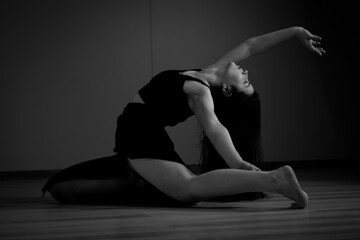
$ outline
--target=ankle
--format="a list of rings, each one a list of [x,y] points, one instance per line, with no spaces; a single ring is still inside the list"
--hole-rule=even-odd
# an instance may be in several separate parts
[[[269,177],[270,188],[270,192],[276,193],[280,193],[281,191],[281,183],[282,181],[277,170],[273,170],[268,173]]]

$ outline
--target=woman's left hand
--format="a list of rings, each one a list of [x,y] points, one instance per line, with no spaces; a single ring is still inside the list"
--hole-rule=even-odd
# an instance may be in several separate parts
[[[322,37],[311,34],[308,30],[304,29],[306,28],[298,27],[296,35],[297,37],[307,48],[321,56],[325,53],[325,50],[320,46],[321,44],[321,38]]]
[[[260,169],[254,165],[247,162],[243,164],[241,168],[241,169],[253,171],[261,171],[261,169]]]
[[[254,165],[253,166],[253,171],[260,171],[262,170]]]

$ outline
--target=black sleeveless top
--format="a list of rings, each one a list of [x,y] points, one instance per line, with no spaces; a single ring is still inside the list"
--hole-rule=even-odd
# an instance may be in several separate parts
[[[194,114],[189,107],[186,93],[183,92],[183,87],[186,80],[196,81],[210,88],[207,84],[200,80],[193,77],[181,74],[181,73],[188,70],[168,70],[160,73],[153,77],[148,84],[139,90],[139,94],[145,104],[149,105],[157,116],[157,118],[162,126],[174,126],[179,123],[184,121]],[[194,71],[200,71],[200,69],[194,69]]]

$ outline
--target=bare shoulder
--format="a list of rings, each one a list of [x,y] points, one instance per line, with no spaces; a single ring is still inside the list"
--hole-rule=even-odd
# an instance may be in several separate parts
[[[189,97],[198,97],[209,94],[211,95],[209,88],[195,81],[185,81],[183,88],[183,90],[188,96]]]
[[[193,81],[186,81],[184,85],[184,92],[187,94],[188,98],[188,103],[190,108],[198,118],[198,119],[202,119],[206,118],[205,115],[209,115],[209,113],[214,111],[213,99],[209,88],[197,82]],[[199,121],[202,122],[204,121]]]

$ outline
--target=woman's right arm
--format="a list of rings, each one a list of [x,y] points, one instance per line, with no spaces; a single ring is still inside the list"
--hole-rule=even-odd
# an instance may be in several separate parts
[[[297,37],[301,43],[302,43],[310,50],[316,53],[321,56],[325,52],[323,48],[320,47],[320,43],[321,37],[312,34],[307,30],[301,27],[290,27],[258,36],[250,38],[245,41],[230,51],[213,64],[209,66],[209,68],[213,67],[226,66],[228,63],[233,62],[238,63],[250,57],[261,53],[280,43],[292,38]]]

